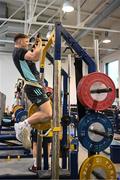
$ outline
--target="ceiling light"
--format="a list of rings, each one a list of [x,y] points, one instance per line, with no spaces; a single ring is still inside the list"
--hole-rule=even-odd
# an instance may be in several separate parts
[[[48,31],[46,37],[48,40],[50,38],[51,32],[52,31]]]
[[[67,2],[66,0],[63,4],[62,10],[65,12],[70,12],[74,11],[74,8],[71,2],[67,0]]]
[[[105,39],[104,38],[103,43],[110,43],[112,41],[109,39]]]
[[[107,44],[108,43],[112,42],[111,41],[111,40],[108,36],[108,32],[105,32],[105,38],[102,42]]]
[[[46,33],[46,38],[49,39],[51,35],[52,30],[52,26],[49,25],[47,35]]]

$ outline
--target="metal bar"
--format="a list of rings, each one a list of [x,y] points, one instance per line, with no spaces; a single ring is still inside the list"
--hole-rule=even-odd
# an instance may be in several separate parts
[[[61,0],[60,9],[60,21],[62,24],[63,14],[62,8],[63,4],[63,0]]]
[[[18,12],[24,7],[24,4],[18,8],[9,18],[5,18],[5,21],[0,25],[0,29],[7,21],[8,23],[8,19],[9,20]]]
[[[109,5],[110,6],[104,7],[104,8],[99,14],[99,15],[94,18],[91,22],[87,24],[89,28],[90,27],[94,27],[97,26],[101,21],[102,23],[102,20],[106,18],[108,16],[116,9],[120,6],[120,1],[118,0],[115,1],[113,0],[112,1]],[[80,38],[86,35],[89,31],[90,30],[85,30],[87,31],[82,31],[78,32],[78,34],[74,37],[79,40]]]
[[[70,105],[70,94],[71,90],[70,92],[70,87],[71,73],[71,62],[72,58],[71,54],[68,54],[68,94],[69,92],[68,99],[68,113],[70,117],[70,110],[71,112]]]
[[[93,93],[98,93],[98,94],[102,93],[111,92],[113,90],[110,88],[105,88],[101,89],[95,89],[90,91],[90,93],[95,94]]]
[[[94,15],[95,17],[95,14],[99,11],[104,7],[105,7],[105,3],[106,4],[110,1],[108,0],[102,3],[100,2],[98,6],[99,7],[95,9],[92,14],[91,14],[82,22],[82,26],[84,26]]]
[[[94,45],[95,49],[94,50],[96,63],[97,67],[97,71],[99,71],[100,70],[99,65],[100,67],[99,58],[99,46],[98,39],[95,39],[94,41]]]
[[[120,33],[120,31],[119,30],[111,29],[104,28],[100,28],[86,27],[87,26],[83,27],[80,27],[68,25],[61,25],[64,27],[70,29],[84,29],[94,31],[106,31],[116,33]],[[11,19],[4,18],[0,18],[0,21],[2,21],[14,22],[18,23],[16,22],[24,24],[25,22],[25,20]],[[37,25],[54,26],[54,23],[39,22],[32,22],[32,24]]]
[[[37,18],[45,11],[53,4],[54,4],[56,0],[54,0],[49,4],[41,11],[39,12],[41,13],[39,13],[34,17]]]
[[[47,43],[42,49],[40,63],[40,78],[43,83],[44,81],[44,72],[45,60],[47,51],[50,47],[52,45],[53,41],[54,33],[54,30],[51,34],[49,39]]]
[[[53,78],[54,86],[54,90],[53,107],[53,130],[56,127],[60,128],[61,112],[61,93],[61,25],[60,23],[56,23],[55,26],[55,53],[54,70],[54,80]],[[53,135],[52,152],[52,179],[59,179],[59,156],[60,144],[59,135],[59,131],[53,131]]]
[[[78,41],[74,41],[76,40],[62,27],[64,26],[61,26],[61,33],[63,37],[69,45],[70,47],[74,49],[74,50],[84,61],[88,66],[88,73],[95,72],[96,70],[96,65],[94,61],[87,53],[77,42]]]
[[[38,1],[39,0],[36,0],[33,11],[32,16],[31,15],[29,26],[28,30],[28,34],[29,34],[32,23],[33,18],[35,13]]]
[[[119,51],[119,49],[115,49],[105,48],[99,48],[100,51],[109,51],[114,52],[115,51]],[[14,41],[12,40],[4,40],[0,39],[0,42],[5,43],[14,43]],[[93,47],[81,47],[84,49],[93,50],[95,48]],[[68,47],[65,45],[63,46],[61,47]]]
[[[28,25],[27,21],[28,17],[28,11],[27,0],[25,0],[25,19],[24,30],[24,34],[26,34],[27,33]]]
[[[113,134],[108,134],[105,132],[103,132],[99,130],[99,131],[95,129],[89,129],[88,131],[92,133],[94,133],[101,136],[108,138],[112,138],[113,136]]]
[[[105,0],[105,2],[101,4],[101,2],[98,7],[93,13],[88,15],[88,16],[85,20],[81,22],[82,23],[78,25],[81,25],[83,27],[84,25],[85,27],[85,25],[89,20],[90,19],[103,7],[104,7],[104,6],[107,2]],[[78,30],[77,30],[71,35],[74,36],[78,33]],[[108,1],[110,0],[106,0]]]
[[[58,14],[59,10],[53,15],[53,16],[49,18],[45,24],[44,24],[32,34],[30,38],[34,36],[46,25],[48,25],[46,24],[50,21]]]
[[[42,141],[43,139],[40,135],[43,133],[40,131],[38,131],[37,136],[37,170],[41,170],[42,168]]]
[[[81,23],[81,14],[80,1],[82,0],[77,0],[77,25],[78,27]]]
[[[64,123],[62,124],[63,128],[63,132],[62,143],[61,141],[62,145],[62,168],[65,169],[67,168],[67,149],[63,148],[67,145],[67,125]],[[68,113],[67,110],[68,94],[67,96],[68,84],[68,75],[64,74],[63,77],[63,105],[62,110],[63,120],[64,118]]]

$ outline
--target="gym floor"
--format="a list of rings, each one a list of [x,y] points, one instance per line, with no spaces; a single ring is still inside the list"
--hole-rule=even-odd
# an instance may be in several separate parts
[[[29,171],[28,170],[29,166],[30,168],[33,162],[33,159],[31,158],[22,158],[18,159],[16,158],[14,159],[1,159],[0,162],[0,176],[9,175],[7,176],[12,175],[33,175],[35,174]],[[79,148],[78,163],[78,167],[80,167],[81,166],[83,162],[88,156],[87,150],[80,145]],[[120,175],[120,164],[114,164],[116,169],[117,175],[118,178]],[[104,153],[100,153],[102,154],[100,155],[107,156],[109,159],[110,157]],[[105,150],[109,153],[110,152],[110,148],[108,148]],[[120,143],[118,142],[114,140],[114,143]],[[91,177],[93,178],[91,179],[97,179],[95,178]]]

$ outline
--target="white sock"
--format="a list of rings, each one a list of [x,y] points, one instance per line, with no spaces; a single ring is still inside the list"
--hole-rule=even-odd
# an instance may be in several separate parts
[[[27,127],[31,127],[31,126],[27,119],[23,121]]]
[[[22,127],[26,127],[31,128],[31,126],[28,121],[27,119],[22,122],[20,122],[20,126]]]
[[[34,167],[38,167],[37,166],[36,158],[33,158],[34,162],[34,164],[33,162]]]

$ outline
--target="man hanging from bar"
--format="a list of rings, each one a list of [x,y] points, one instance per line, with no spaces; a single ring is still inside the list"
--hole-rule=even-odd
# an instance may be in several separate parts
[[[23,122],[15,123],[16,138],[20,141],[21,141],[24,147],[28,149],[32,148],[31,147],[31,141],[30,136],[31,126],[38,123],[42,125],[44,123],[49,123],[52,117],[52,110],[51,106],[50,101],[44,90],[42,85],[40,83],[39,72],[38,72],[36,67],[35,62],[39,61],[40,57],[40,54],[42,46],[42,42],[40,38],[39,39],[35,45],[32,53],[29,49],[28,51],[29,40],[28,35],[18,33],[14,38],[15,46],[14,45],[13,56],[13,60],[16,67],[21,75],[24,79],[25,81],[25,85],[24,89],[26,94],[27,94],[28,99],[33,103],[37,104],[39,107],[39,111],[35,113],[31,116],[24,120]]]

